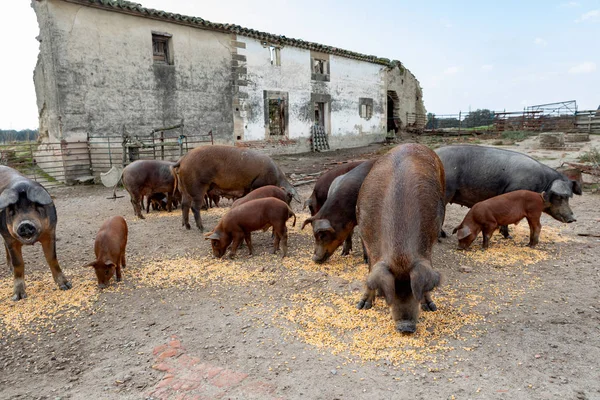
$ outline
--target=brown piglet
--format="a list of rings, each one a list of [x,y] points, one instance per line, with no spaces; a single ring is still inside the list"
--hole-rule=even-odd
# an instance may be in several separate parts
[[[122,281],[122,274],[121,267],[126,267],[125,252],[127,242],[128,230],[127,224],[124,218],[120,216],[114,216],[103,223],[96,237],[94,249],[95,250],[96,260],[86,265],[94,268],[98,281],[99,288],[105,288],[115,273],[117,282]]]
[[[251,241],[251,232],[259,230],[267,231],[272,225],[275,237],[274,242],[273,255],[278,250],[280,241],[282,245],[282,258],[287,255],[287,241],[288,237],[286,223],[290,217],[294,217],[293,227],[296,222],[296,217],[293,211],[284,201],[274,198],[264,198],[249,201],[232,209],[226,214],[222,218],[212,232],[207,233],[205,239],[211,241],[214,257],[222,258],[231,243],[230,258],[234,258],[237,250],[244,238],[248,246],[250,255],[252,255],[253,249]]]
[[[475,204],[467,214],[459,226],[452,231],[457,234],[460,249],[467,249],[476,238],[479,232],[483,232],[483,249],[488,248],[490,239],[496,229],[500,226],[505,226],[511,224],[518,224],[523,218],[527,219],[530,229],[530,237],[529,246],[534,247],[538,244],[541,227],[540,218],[545,209],[551,206],[549,199],[545,192],[541,193],[525,190],[517,190],[488,199]]]

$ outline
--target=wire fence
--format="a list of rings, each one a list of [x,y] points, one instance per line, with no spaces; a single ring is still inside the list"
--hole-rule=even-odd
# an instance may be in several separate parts
[[[101,174],[107,172],[113,167],[124,167],[137,159],[154,159],[175,161],[195,147],[214,144],[212,132],[201,135],[183,135],[183,123],[176,126],[156,129],[146,136],[133,136],[123,130],[121,135],[88,136],[87,140],[50,142],[44,140],[32,142],[16,142],[0,145],[0,164],[14,168],[24,175],[48,188],[98,181]]]

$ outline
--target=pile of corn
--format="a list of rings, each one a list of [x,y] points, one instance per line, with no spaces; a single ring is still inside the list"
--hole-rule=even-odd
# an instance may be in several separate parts
[[[438,356],[453,349],[449,344],[449,339],[462,339],[460,335],[461,329],[467,325],[474,325],[483,319],[480,315],[462,309],[465,307],[458,304],[458,297],[454,291],[435,292],[434,297],[439,309],[435,312],[422,313],[415,334],[410,336],[402,335],[395,331],[394,323],[384,299],[378,298],[373,308],[369,310],[356,310],[356,304],[360,297],[359,293],[352,295],[327,292],[317,292],[308,291],[291,296],[291,306],[282,307],[275,315],[277,319],[289,322],[280,326],[285,332],[309,344],[337,355],[343,355],[349,360],[375,361],[386,360],[395,364],[429,362],[436,361]]]
[[[520,265],[525,266],[537,263],[548,259],[551,257],[555,247],[550,245],[557,243],[564,243],[573,240],[561,234],[561,229],[546,226],[542,228],[539,243],[534,250],[526,245],[529,243],[529,228],[526,223],[522,223],[516,226],[511,225],[510,229],[513,239],[504,239],[500,233],[496,232],[492,237],[490,241],[490,245],[487,250],[483,250],[481,246],[482,242],[481,235],[475,240],[468,251],[464,251],[456,250],[455,253],[460,257],[479,264],[490,265],[499,267]]]

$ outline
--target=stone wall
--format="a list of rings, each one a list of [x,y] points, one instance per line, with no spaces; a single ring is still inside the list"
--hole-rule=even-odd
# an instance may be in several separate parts
[[[205,133],[212,129],[217,141],[231,144],[233,139],[233,118],[231,104],[232,91],[230,34],[192,28],[176,24],[53,0],[32,1],[37,14],[42,38],[39,60],[34,74],[40,114],[40,132],[46,131],[57,139],[76,140],[85,139],[88,133],[93,136],[119,135],[124,125],[128,133],[146,137],[153,128],[174,125],[185,119],[185,134]],[[152,32],[172,35],[168,46],[172,56],[172,65],[156,63],[153,58]]]

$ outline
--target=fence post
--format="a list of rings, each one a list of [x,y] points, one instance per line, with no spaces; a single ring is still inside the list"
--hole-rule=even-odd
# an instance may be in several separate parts
[[[462,115],[462,111],[459,111],[459,126],[458,135],[460,136],[462,125],[462,121],[461,119]]]
[[[90,137],[89,132],[87,132],[87,140],[88,158],[90,174],[92,176],[94,175],[93,172],[92,156],[91,153],[92,151]]]
[[[164,160],[164,131],[160,131],[160,135],[161,149],[161,160]]]
[[[34,181],[38,182],[37,181],[37,176],[35,168],[34,157],[33,148],[31,144],[29,144],[30,153],[31,159],[31,168],[33,172],[34,177]]]

